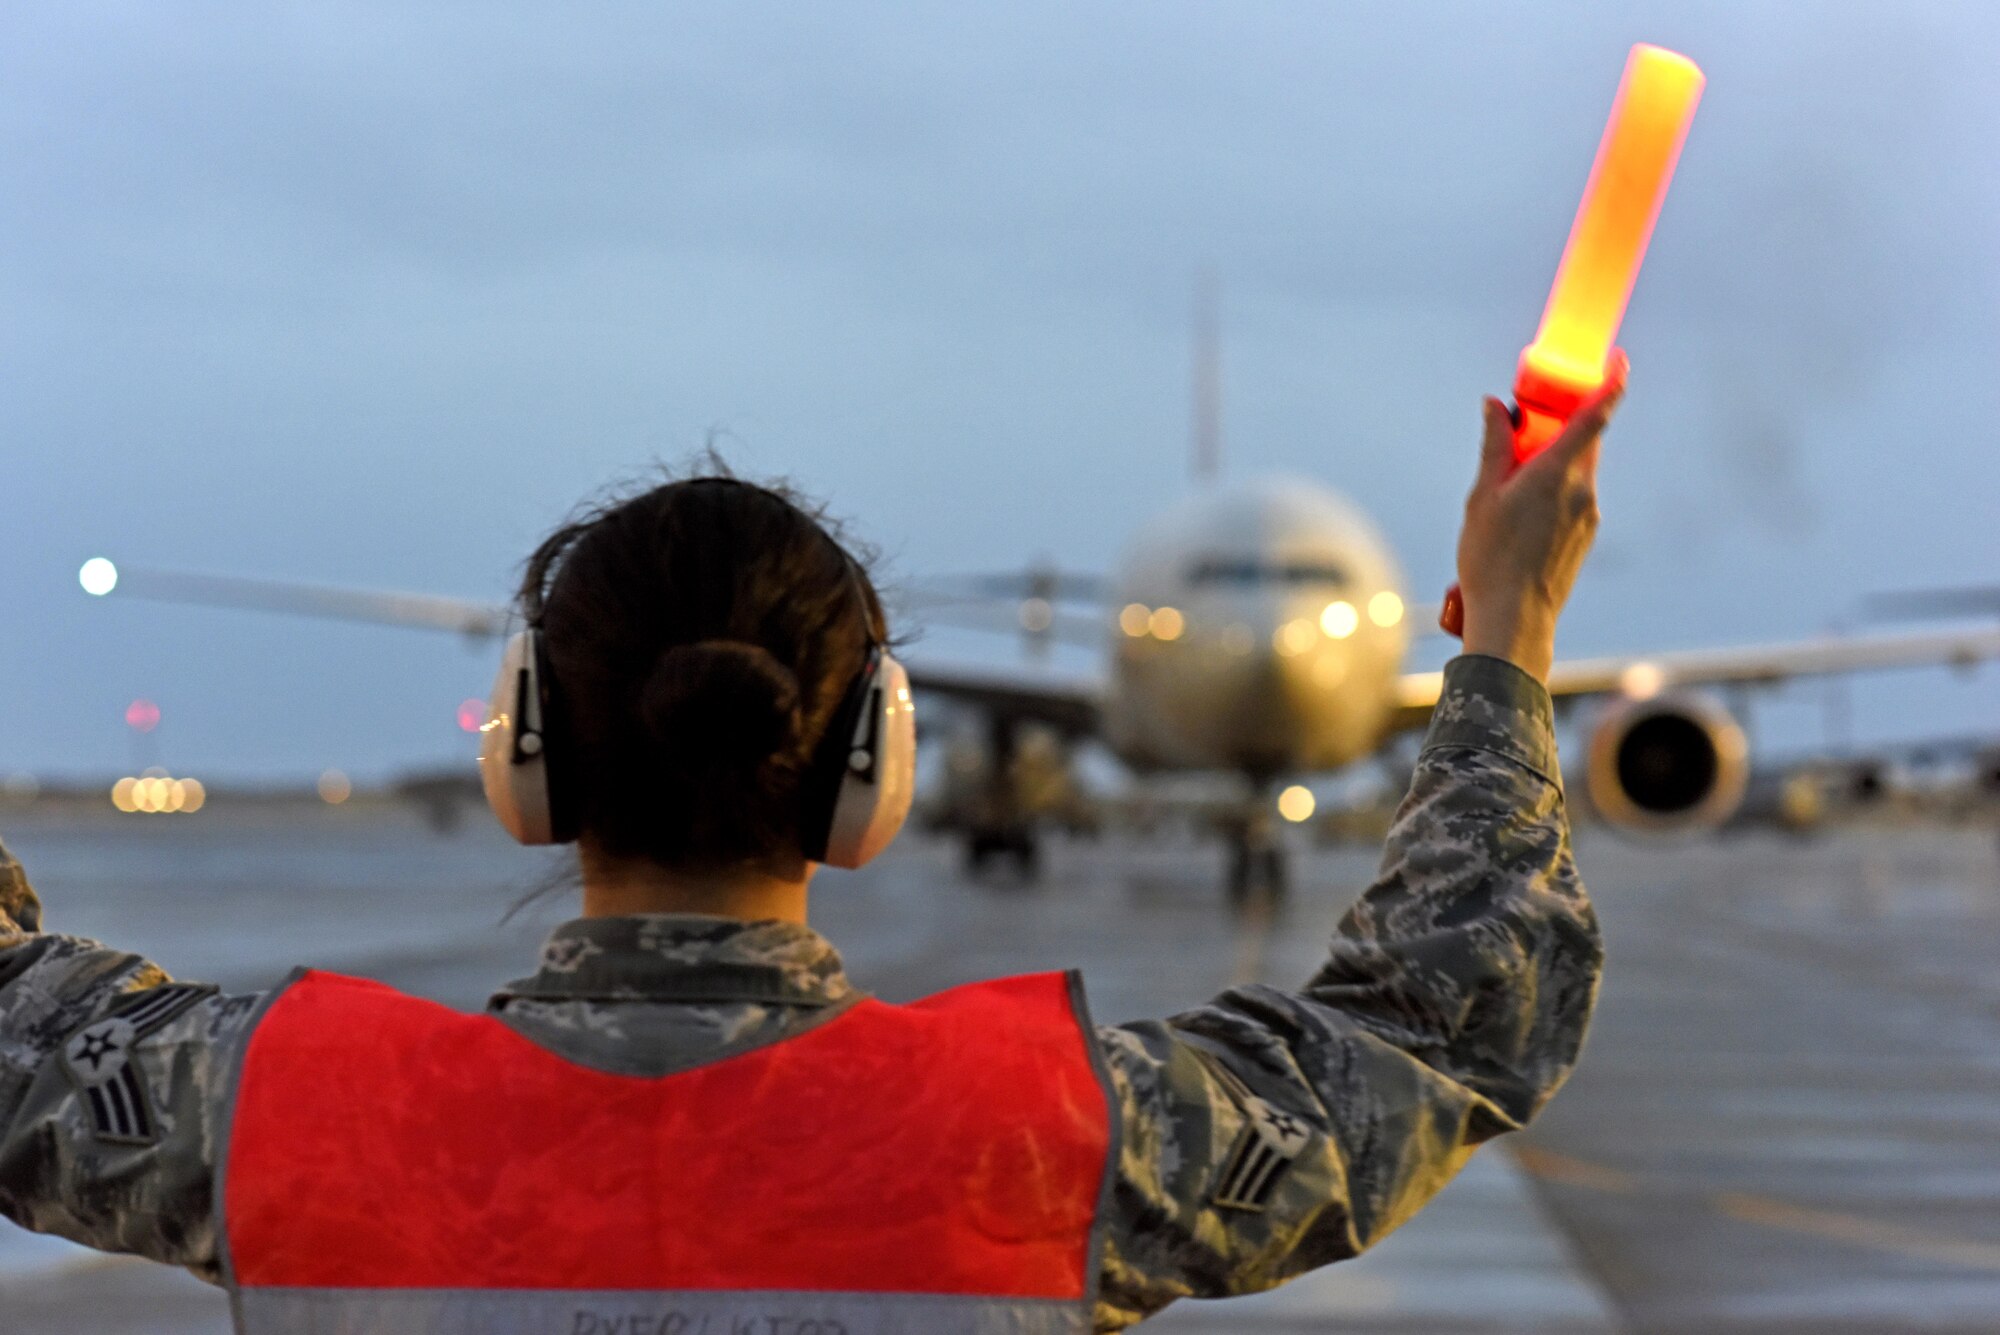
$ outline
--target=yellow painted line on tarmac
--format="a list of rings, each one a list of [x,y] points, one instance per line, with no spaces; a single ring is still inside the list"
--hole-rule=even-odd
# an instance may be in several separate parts
[[[1772,1198],[1737,1192],[1705,1193],[1704,1202],[1712,1211],[1747,1223],[1970,1269],[2000,1271],[2000,1244],[1955,1237],[1867,1218],[1853,1213],[1797,1205]],[[1511,1150],[1520,1166],[1533,1177],[1559,1184],[1619,1195],[1665,1194],[1670,1189],[1658,1180],[1570,1156],[1533,1145],[1516,1145]]]
[[[1634,1194],[1642,1188],[1639,1179],[1624,1171],[1588,1162],[1532,1145],[1520,1145],[1513,1148],[1514,1157],[1530,1174],[1541,1179],[1616,1194]]]
[[[1841,1212],[1795,1205],[1772,1199],[1738,1193],[1718,1193],[1711,1202],[1722,1213],[1748,1222],[1967,1268],[2000,1271],[2000,1244],[1957,1238]]]

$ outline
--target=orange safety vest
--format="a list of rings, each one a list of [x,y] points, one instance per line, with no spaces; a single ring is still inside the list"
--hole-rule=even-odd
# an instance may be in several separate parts
[[[660,1078],[625,1077],[582,1067],[544,1050],[490,1015],[465,1015],[367,981],[308,971],[276,997],[254,1030],[238,1074],[221,1176],[226,1271],[240,1331],[359,1335],[1059,1335],[1090,1331],[1097,1270],[1096,1225],[1112,1159],[1112,1101],[1074,976],[1043,974],[970,985],[904,1007],[863,999],[796,1037]]]

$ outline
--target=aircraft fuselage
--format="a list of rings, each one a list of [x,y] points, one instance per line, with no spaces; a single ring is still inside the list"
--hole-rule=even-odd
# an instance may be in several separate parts
[[[1199,494],[1143,527],[1117,573],[1118,621],[1112,633],[1112,688],[1107,694],[1106,740],[1123,761],[1140,770],[1233,770],[1261,779],[1339,769],[1376,750],[1389,719],[1408,634],[1399,572],[1382,538],[1360,510],[1317,482],[1276,477]]]

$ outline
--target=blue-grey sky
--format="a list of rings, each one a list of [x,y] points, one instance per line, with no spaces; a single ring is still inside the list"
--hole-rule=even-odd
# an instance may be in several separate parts
[[[334,764],[366,777],[468,753],[452,712],[489,683],[489,655],[426,635],[84,598],[73,577],[83,557],[499,598],[535,537],[605,482],[687,454],[714,432],[743,471],[789,474],[829,499],[904,577],[1055,559],[1103,569],[1126,532],[1186,488],[1190,276],[1212,264],[1223,281],[1227,469],[1316,475],[1374,512],[1423,598],[1445,583],[1481,393],[1502,390],[1533,327],[1628,44],[1649,39],[1695,55],[1711,82],[1623,333],[1635,380],[1604,467],[1605,535],[1564,628],[1566,653],[1724,643],[1818,633],[1871,589],[1999,578],[2000,412],[2000,98],[1989,78],[2000,25],[1992,5],[1518,4],[513,5],[481,4],[73,4],[11,7],[0,26],[0,450],[3,770],[103,774],[133,761],[123,706],[143,694],[165,709],[158,756],[178,773],[300,776]],[[1994,726],[2000,673],[1885,677],[1855,690],[1861,735],[1891,737]],[[1766,710],[1765,736],[1806,743],[1820,735],[1816,686]],[[984,642],[937,635],[931,648],[964,658]]]

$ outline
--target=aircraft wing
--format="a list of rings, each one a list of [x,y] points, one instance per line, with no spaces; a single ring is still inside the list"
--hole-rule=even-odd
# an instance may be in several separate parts
[[[1549,677],[1549,692],[1559,700],[1614,692],[1643,697],[1671,688],[1716,685],[1769,685],[1800,677],[1945,664],[1965,666],[2000,656],[2000,626],[1967,629],[1828,637],[1772,645],[1690,650],[1572,660],[1554,664]],[[1441,690],[1442,672],[1411,673],[1399,678],[1393,728],[1401,730],[1424,727]]]
[[[349,621],[451,631],[477,638],[498,637],[508,625],[509,610],[502,606],[432,595],[361,589],[259,578],[118,566],[101,592],[158,601],[269,611]],[[981,631],[1043,634],[1066,643],[1101,646],[1107,633],[1104,616],[1062,607],[1025,607],[976,595],[905,592],[898,602],[920,619]]]
[[[365,590],[256,578],[120,567],[98,592],[176,603],[245,608],[350,621],[454,632],[473,638],[497,638],[508,627],[510,612],[506,607],[439,596]],[[1101,687],[1092,681],[1032,671],[931,663],[908,664],[913,686],[929,694],[959,700],[1000,715],[1046,723],[1074,736],[1095,733],[1099,722]]]
[[[92,591],[101,594],[117,593],[149,600],[263,610],[333,619],[456,632],[472,638],[496,638],[505,631],[510,613],[506,607],[433,595],[363,590],[259,578],[120,567],[110,577],[110,583]]]
[[[1874,620],[1913,620],[2000,615],[2000,584],[1905,590],[1872,595],[1863,600],[1862,606],[1865,613]]]
[[[1109,614],[1055,605],[1040,599],[1012,601],[934,594],[919,590],[896,590],[894,605],[922,622],[984,632],[1028,637],[1031,642],[1056,642],[1078,647],[1101,648],[1110,632]]]
[[[1037,672],[944,664],[914,662],[906,664],[914,688],[921,692],[963,702],[994,714],[1021,720],[1045,723],[1073,736],[1096,734],[1101,716],[1102,687],[1092,680]]]

